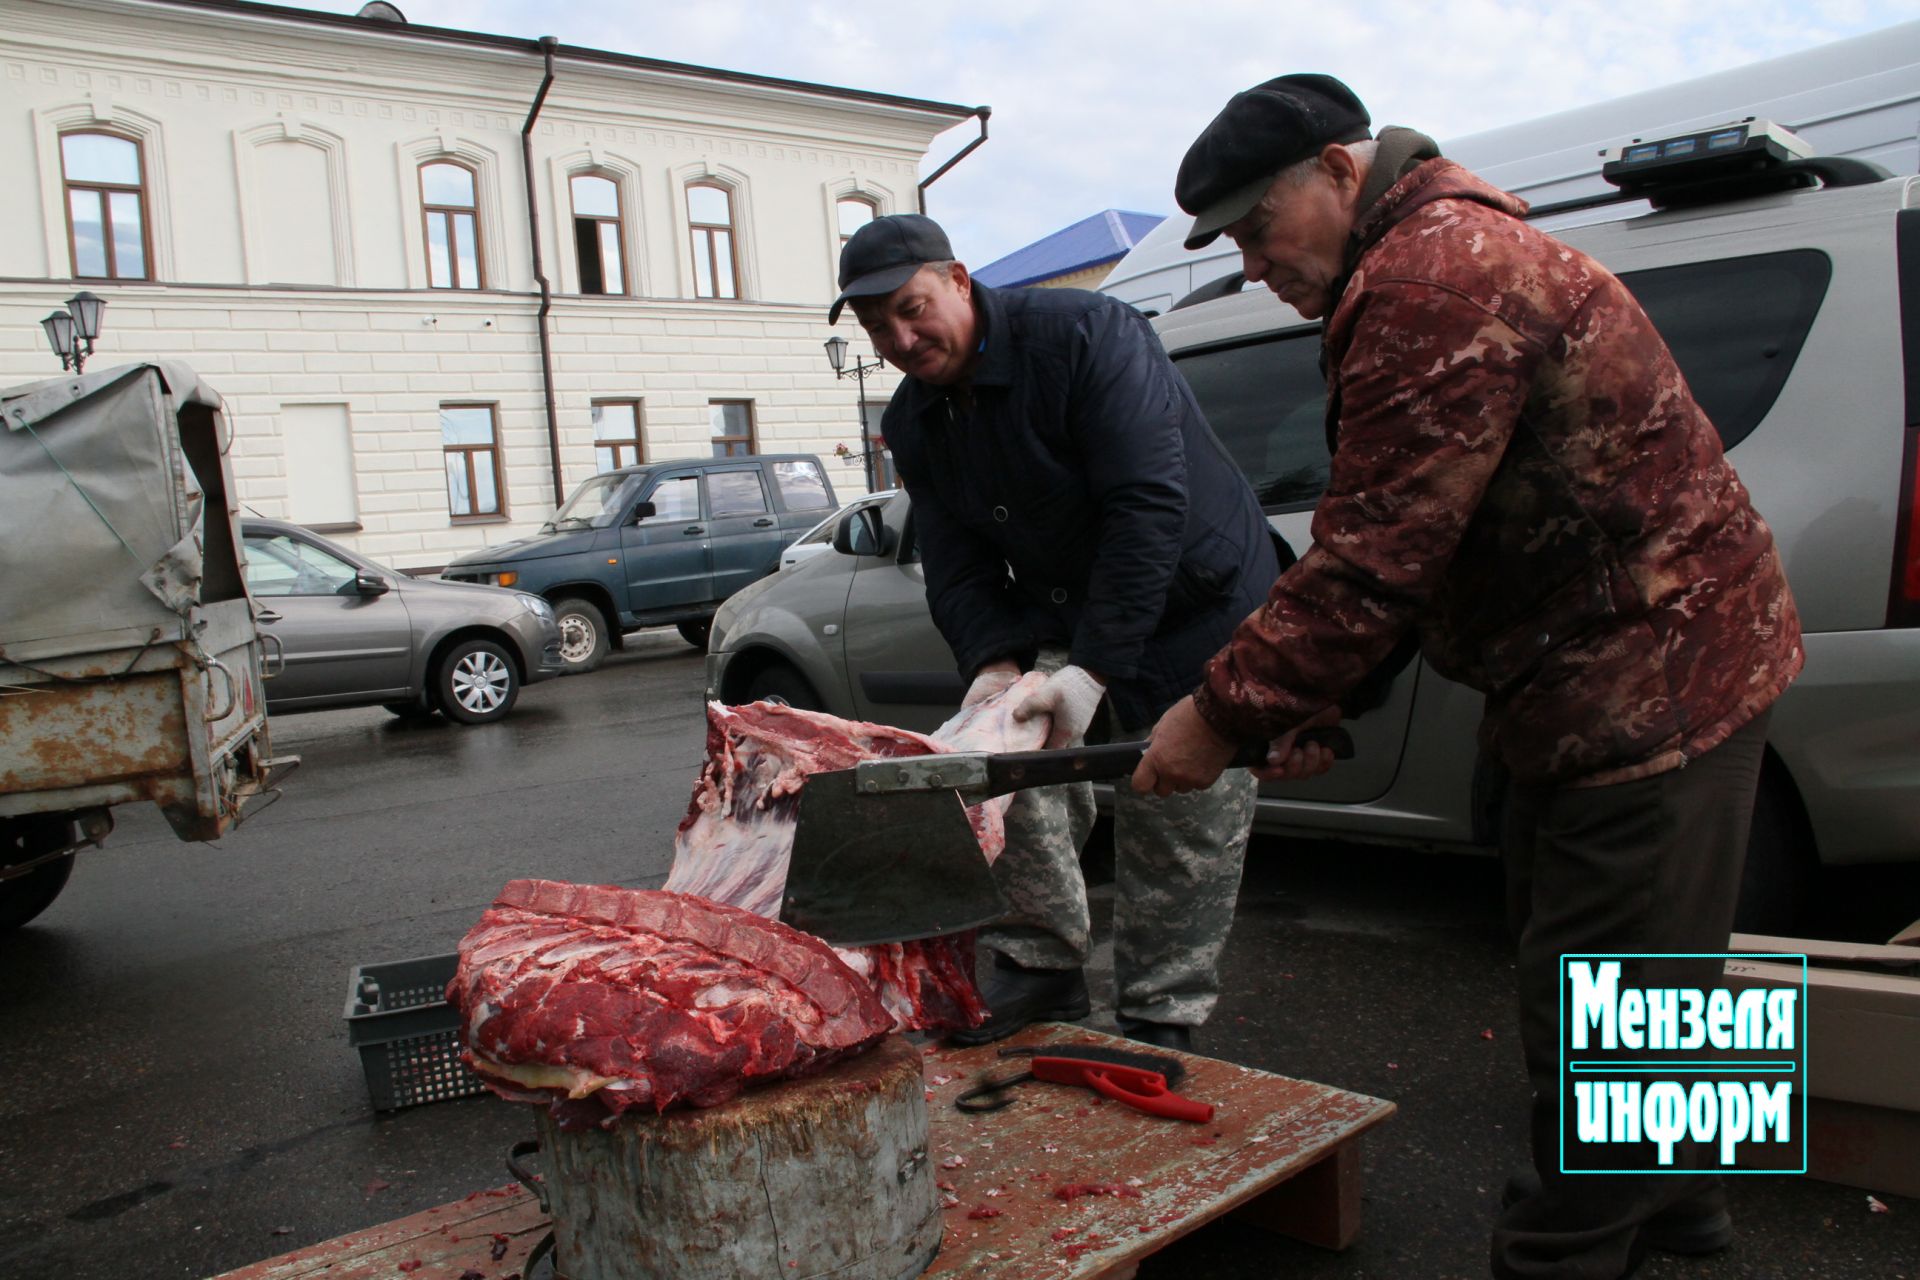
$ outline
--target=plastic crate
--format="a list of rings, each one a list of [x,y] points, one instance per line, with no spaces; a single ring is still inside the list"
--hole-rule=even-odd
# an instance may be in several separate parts
[[[350,1044],[359,1051],[373,1108],[388,1111],[425,1103],[485,1093],[486,1087],[462,1060],[458,1013],[445,999],[445,990],[456,969],[457,955],[447,954],[355,967],[351,972],[345,1010]]]

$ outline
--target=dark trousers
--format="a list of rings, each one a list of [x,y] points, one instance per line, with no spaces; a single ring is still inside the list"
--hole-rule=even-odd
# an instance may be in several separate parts
[[[1559,956],[1567,952],[1725,952],[1741,877],[1768,716],[1765,712],[1686,767],[1632,782],[1600,787],[1516,787],[1509,795],[1503,841],[1509,921],[1516,938],[1522,1041],[1532,1089],[1531,1142],[1541,1190],[1504,1210],[1492,1234],[1493,1275],[1518,1280],[1617,1280],[1638,1259],[1640,1226],[1663,1210],[1711,1203],[1719,1191],[1716,1177],[1665,1175],[1567,1175],[1560,1172]],[[1709,987],[1719,984],[1721,960],[1624,962],[1621,986]]]

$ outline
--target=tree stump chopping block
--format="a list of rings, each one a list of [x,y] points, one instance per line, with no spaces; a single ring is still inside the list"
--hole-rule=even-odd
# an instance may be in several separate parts
[[[921,1274],[939,1251],[942,1223],[930,1160],[921,1055],[896,1034],[866,1053],[809,1077],[753,1090],[715,1108],[623,1117],[613,1129],[563,1133],[543,1109],[538,1115],[559,1274],[570,1280],[724,1280],[748,1276],[866,1280],[904,1280]]]

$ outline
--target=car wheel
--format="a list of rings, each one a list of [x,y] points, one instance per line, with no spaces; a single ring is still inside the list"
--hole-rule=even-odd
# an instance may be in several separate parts
[[[516,701],[520,683],[517,671],[506,650],[494,641],[474,639],[457,643],[443,658],[436,675],[434,695],[442,710],[452,719],[467,724],[487,723],[504,717]]]
[[[392,715],[404,721],[416,721],[428,719],[434,714],[436,708],[417,701],[383,703],[383,708]]]
[[[604,662],[610,647],[609,630],[604,616],[598,606],[579,596],[563,596],[553,602],[556,624],[560,634],[560,654],[570,674],[584,674],[595,670]]]
[[[711,617],[697,620],[683,621],[677,624],[677,630],[684,640],[698,649],[706,650],[711,630]]]
[[[786,662],[775,662],[757,672],[748,683],[744,702],[775,700],[800,710],[823,711],[825,706],[802,674]]]
[[[13,932],[37,917],[54,901],[68,883],[75,855],[69,854],[16,878],[0,881],[0,935]],[[26,861],[64,845],[68,835],[66,821],[40,816],[31,816],[0,821],[0,864],[9,866]]]
[[[1757,790],[1746,859],[1734,922],[1735,931],[1783,936],[1803,936],[1799,931],[1808,918],[1817,865],[1809,827],[1791,787],[1775,769],[1763,768]]]

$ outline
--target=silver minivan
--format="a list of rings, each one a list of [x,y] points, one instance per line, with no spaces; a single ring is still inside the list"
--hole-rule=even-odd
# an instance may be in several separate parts
[[[1550,229],[1620,274],[1661,329],[1777,538],[1805,625],[1806,669],[1774,711],[1739,924],[1763,930],[1789,923],[1814,865],[1920,859],[1920,426],[1920,178],[1884,179],[1853,170],[1855,182],[1754,197]],[[708,663],[709,695],[736,702],[771,691],[852,717],[925,729],[952,712],[963,687],[927,614],[904,493],[878,513],[843,515],[835,534],[836,552],[733,597],[715,620]],[[1473,747],[1482,697],[1416,663],[1397,678],[1385,706],[1351,723],[1357,756],[1315,781],[1264,787],[1257,820],[1261,829],[1455,849],[1493,847],[1504,781]],[[1310,516],[1328,475],[1317,329],[1265,292],[1226,295],[1173,310],[1153,322],[1216,432],[1253,483],[1271,520],[1298,551],[1310,544]]]

